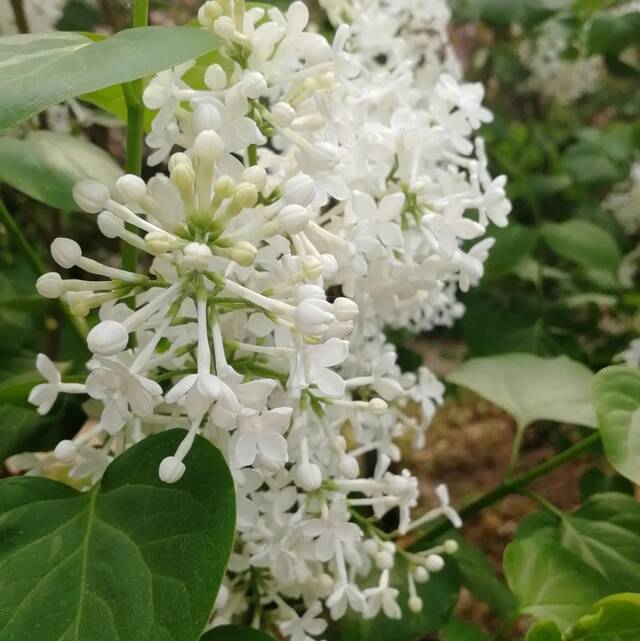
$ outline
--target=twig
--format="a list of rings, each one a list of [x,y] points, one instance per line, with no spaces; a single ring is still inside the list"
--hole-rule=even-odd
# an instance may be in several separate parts
[[[463,520],[468,519],[506,497],[515,494],[521,493],[530,483],[583,454],[601,441],[601,436],[599,432],[595,433],[518,477],[505,482],[496,488],[460,510],[459,514]],[[454,526],[447,520],[443,520],[430,529],[417,541],[409,548],[413,550],[419,550],[429,548],[430,542],[448,532]]]

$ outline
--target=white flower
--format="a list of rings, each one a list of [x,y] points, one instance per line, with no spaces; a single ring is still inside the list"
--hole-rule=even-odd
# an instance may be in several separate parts
[[[239,467],[245,467],[253,464],[258,453],[273,463],[282,464],[288,462],[288,450],[286,440],[282,435],[289,427],[292,412],[291,408],[279,408],[260,414],[256,411],[244,408],[238,418],[238,428],[231,440],[231,447],[236,461]]]
[[[323,634],[329,625],[325,620],[318,618],[322,611],[322,607],[320,602],[316,601],[306,610],[302,616],[298,616],[295,611],[291,611],[292,618],[285,619],[279,625],[280,632],[292,641],[311,641],[310,637],[317,637]]]

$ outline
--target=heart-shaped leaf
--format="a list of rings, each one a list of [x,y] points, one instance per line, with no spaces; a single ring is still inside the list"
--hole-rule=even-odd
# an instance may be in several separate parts
[[[590,393],[593,375],[588,368],[566,357],[544,358],[529,354],[506,354],[501,356],[473,359],[447,377],[449,381],[472,390],[510,413],[522,429],[538,420],[549,420],[593,427],[597,424]]]
[[[111,189],[123,172],[109,154],[91,143],[78,137],[47,131],[38,131],[30,133],[24,140],[6,136],[0,139],[0,180],[40,202],[55,208],[67,211],[74,211],[78,209],[72,197],[72,187],[82,179],[91,178],[99,180]]]
[[[275,641],[272,637],[256,629],[233,625],[216,627],[203,636],[201,641]]]
[[[527,634],[525,641],[562,641],[562,633],[556,624],[551,621],[539,621],[534,624]]]
[[[5,641],[194,641],[198,640],[210,614],[232,548],[235,523],[235,497],[232,479],[221,453],[205,439],[198,437],[186,460],[187,470],[183,479],[174,485],[163,484],[158,477],[158,462],[174,452],[184,435],[182,430],[173,430],[148,438],[126,451],[109,466],[101,483],[88,493],[80,494],[65,485],[41,478],[25,477],[0,480],[0,640]]]
[[[614,366],[602,370],[593,379],[593,397],[605,451],[609,460],[615,469],[623,475],[636,483],[640,483],[640,371],[622,366]]]
[[[589,614],[585,615],[563,638],[567,641],[634,641],[640,637],[640,594],[634,593],[627,593],[609,596],[597,603]]]
[[[57,103],[103,88],[124,83],[150,75],[197,57],[216,48],[221,40],[205,30],[176,27],[145,27],[124,30],[110,38],[97,41],[76,33],[27,34],[0,38],[0,65],[2,72],[0,79],[0,132]]]
[[[566,629],[586,613],[594,602],[607,595],[607,583],[603,577],[558,543],[545,537],[534,537],[514,542],[507,547],[504,557],[504,570],[509,584],[518,602],[521,612],[554,622],[562,629]]]

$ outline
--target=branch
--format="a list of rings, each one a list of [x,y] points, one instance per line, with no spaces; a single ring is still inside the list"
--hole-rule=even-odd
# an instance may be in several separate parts
[[[518,477],[505,482],[496,488],[460,510],[460,517],[464,520],[471,518],[484,509],[513,494],[518,494],[532,482],[558,468],[583,454],[601,441],[601,434],[596,431],[595,433]],[[448,532],[453,526],[449,521],[444,519],[430,529],[409,548],[413,550],[420,550],[429,547],[430,542]]]

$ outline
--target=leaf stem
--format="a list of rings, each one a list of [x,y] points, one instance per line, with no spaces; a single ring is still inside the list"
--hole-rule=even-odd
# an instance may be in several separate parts
[[[4,226],[11,237],[12,237],[37,277],[48,271],[45,265],[25,236],[17,223],[7,208],[1,197],[0,200],[0,221]],[[72,314],[66,304],[60,299],[56,300],[62,311],[76,333],[83,342],[86,340],[88,330],[85,322]]]
[[[18,30],[21,34],[25,34],[29,33],[29,27],[28,22],[24,8],[23,0],[10,0],[13,11],[15,17],[16,23]]]
[[[459,514],[463,520],[468,519],[506,497],[511,495],[520,493],[533,481],[549,473],[583,454],[601,441],[601,434],[598,431],[560,453],[519,476],[511,480],[506,481],[499,486],[460,510]],[[409,548],[418,550],[428,547],[429,542],[441,536],[454,527],[448,520],[443,520],[430,529]]]
[[[142,95],[144,87],[144,79],[139,79],[122,86],[127,106],[127,133],[125,169],[127,173],[140,176],[142,172],[142,166],[144,139],[144,106],[142,102]],[[149,0],[134,0],[132,26],[135,28],[148,26]],[[125,270],[137,272],[137,249],[133,246],[123,242],[122,247],[122,263]],[[137,233],[136,229],[129,230]]]

